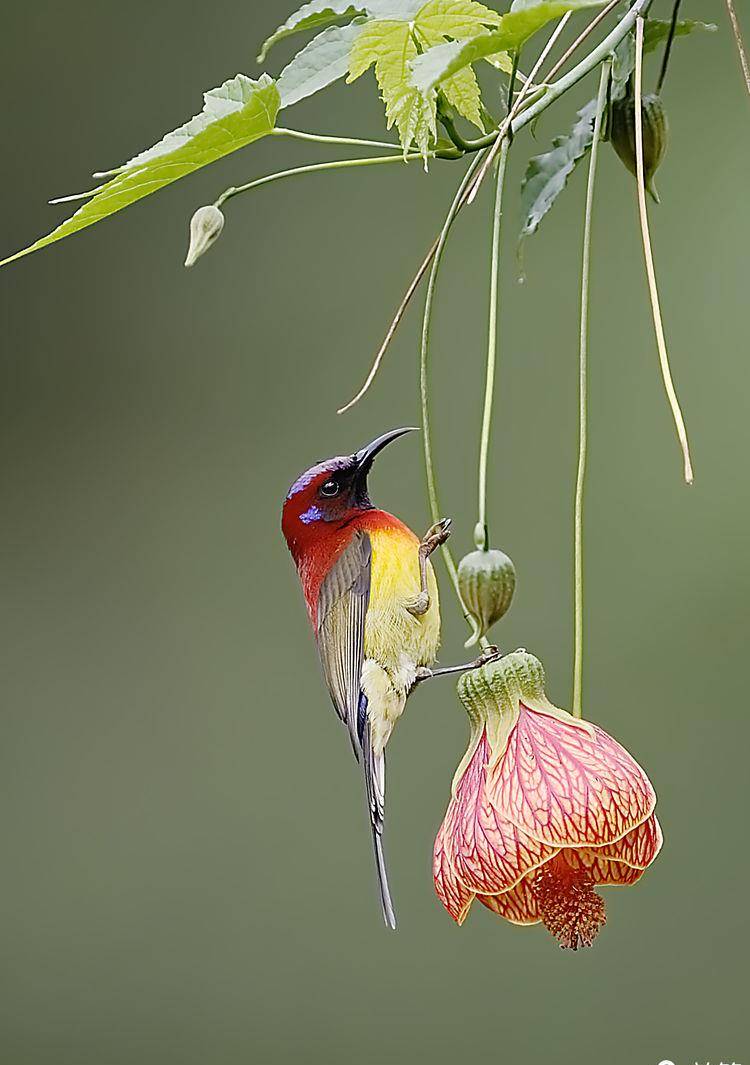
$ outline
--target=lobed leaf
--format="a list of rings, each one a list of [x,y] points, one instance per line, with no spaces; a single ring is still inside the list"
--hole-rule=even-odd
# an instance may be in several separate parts
[[[509,12],[501,17],[499,25],[495,31],[475,36],[468,40],[454,41],[431,48],[412,62],[412,84],[425,96],[445,79],[478,60],[492,57],[497,53],[519,50],[529,38],[550,21],[561,17],[568,12],[602,5],[605,0],[515,0]]]
[[[444,43],[447,38],[466,38],[485,32],[490,28],[499,24],[502,16],[474,0],[429,0],[420,10],[414,22],[415,31],[420,42],[429,48]],[[481,109],[481,92],[473,69],[469,66],[444,80],[440,87],[447,101],[459,114],[484,132]]]
[[[425,97],[409,83],[409,64],[418,53],[409,22],[383,20],[367,23],[358,36],[351,50],[348,82],[353,82],[374,64],[376,77],[386,109],[387,126],[389,130],[395,123],[405,152],[415,141],[423,157],[427,155],[430,137],[436,137],[436,113],[435,96]]]
[[[432,40],[446,38],[461,39],[471,37],[485,27],[496,27],[501,21],[501,17],[497,12],[474,0],[429,0],[420,9],[415,20],[415,26],[419,33]]]
[[[366,14],[366,5],[362,3],[355,3],[350,0],[311,0],[295,12],[264,41],[257,57],[257,63],[263,63],[268,53],[274,44],[287,37],[306,30],[325,28],[349,17],[353,18]]]
[[[344,27],[332,26],[317,35],[298,53],[282,71],[277,82],[282,108],[290,106],[324,88],[347,74],[351,49],[364,25],[364,20],[358,19]]]
[[[201,113],[120,168],[112,179],[89,194],[92,198],[58,227],[26,248],[0,262],[1,266],[83,229],[198,169],[268,134],[273,130],[280,103],[279,92],[273,79],[264,74],[257,81],[239,74],[219,87],[204,94],[204,107]]]
[[[529,162],[521,187],[521,199],[523,223],[521,231],[521,238],[534,233],[560,193],[564,188],[570,175],[591,146],[597,103],[595,99],[590,101],[578,112],[576,121],[568,134],[556,137],[551,151],[532,158]]]

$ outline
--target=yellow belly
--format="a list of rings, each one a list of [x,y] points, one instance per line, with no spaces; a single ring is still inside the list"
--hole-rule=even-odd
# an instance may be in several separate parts
[[[382,666],[390,676],[396,689],[409,688],[413,682],[413,671],[419,666],[429,666],[436,660],[440,637],[440,617],[437,582],[431,564],[426,565],[430,605],[425,615],[415,616],[408,611],[406,604],[420,593],[420,582],[418,552],[419,542],[414,534],[403,529],[378,529],[370,531],[372,551],[370,599],[365,625],[364,642],[365,657],[374,660]]]

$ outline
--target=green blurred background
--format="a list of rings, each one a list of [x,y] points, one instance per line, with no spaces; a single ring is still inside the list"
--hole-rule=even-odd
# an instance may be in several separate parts
[[[382,928],[357,770],[326,699],[295,575],[277,525],[287,485],[315,459],[352,450],[382,430],[416,420],[418,311],[412,309],[367,400],[343,418],[334,411],[358,386],[398,299],[436,229],[462,171],[458,163],[362,170],[296,179],[231,202],[221,243],[190,273],[182,269],[189,215],[229,184],[337,152],[275,139],[262,142],[83,234],[2,270],[1,495],[2,502],[1,1057],[11,1065],[162,1065],[504,1061],[637,1065],[747,1062],[747,709],[748,493],[747,208],[750,114],[722,2],[683,4],[684,15],[717,20],[720,32],[677,43],[667,94],[673,141],[658,180],[663,202],[651,215],[673,365],[692,437],[697,483],[687,490],[658,371],[637,231],[633,180],[605,149],[596,217],[591,347],[591,460],[586,521],[587,627],[585,710],[631,748],[655,781],[666,839],[663,856],[635,890],[608,893],[609,923],[592,951],[562,953],[543,929],[516,929],[478,908],[459,931],[433,896],[429,853],[468,730],[450,681],[416,694],[390,748],[388,857],[401,928],[395,936]],[[5,101],[1,252],[18,249],[62,217],[45,199],[86,186],[89,171],[117,164],[199,109],[201,92],[241,70],[254,74],[257,43],[288,14],[287,4],[77,3],[7,6],[0,49]],[[520,138],[512,156],[502,292],[502,345],[491,485],[493,539],[514,557],[520,576],[515,608],[495,634],[504,646],[526,645],[545,660],[552,699],[569,702],[571,667],[571,502],[576,443],[577,303],[584,179],[581,172],[526,251],[526,284],[516,283],[517,188],[528,154],[543,150],[595,88],[595,78]],[[437,459],[445,512],[455,517],[455,550],[468,549],[475,517],[475,473],[486,326],[489,194],[455,228],[440,289],[433,356]],[[284,112],[285,125],[381,138],[382,114],[371,75]],[[371,479],[374,499],[421,531],[428,523],[419,439],[390,448]],[[444,583],[444,661],[460,660],[464,630]],[[267,67],[276,73],[293,49],[285,41]]]

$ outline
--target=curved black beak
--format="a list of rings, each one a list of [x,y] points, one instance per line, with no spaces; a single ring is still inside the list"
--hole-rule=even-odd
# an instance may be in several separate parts
[[[392,430],[381,435],[368,444],[357,452],[354,457],[357,466],[358,476],[366,477],[373,463],[375,457],[391,442],[410,432],[419,431],[416,427],[406,427]]]

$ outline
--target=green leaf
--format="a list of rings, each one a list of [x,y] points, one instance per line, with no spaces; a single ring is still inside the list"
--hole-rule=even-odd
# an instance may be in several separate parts
[[[344,27],[332,26],[317,35],[294,57],[281,73],[277,82],[282,108],[290,106],[324,88],[345,75],[349,67],[349,58],[353,43],[362,30],[365,20],[359,19]]]
[[[473,0],[429,0],[418,13],[414,23],[415,31],[420,42],[429,47],[441,44],[448,38],[466,38],[486,32],[488,28],[499,24],[500,20],[498,13]],[[457,112],[484,132],[481,111],[481,92],[472,67],[467,67],[441,82],[441,89],[447,101]]]
[[[604,0],[514,0],[510,12],[502,17],[498,28],[492,32],[475,36],[469,40],[452,42],[433,47],[415,59],[412,65],[412,83],[426,97],[440,82],[478,60],[490,57],[500,52],[517,51],[534,34],[551,20],[559,18],[569,12],[603,5]]]
[[[386,109],[387,125],[389,129],[395,124],[398,130],[405,153],[414,141],[426,158],[430,137],[436,137],[436,109],[434,93],[427,99],[409,83],[409,64],[418,53],[408,21],[376,21],[367,23],[355,41],[351,51],[348,82],[353,82],[374,64],[376,77]]]
[[[578,112],[576,121],[569,134],[553,139],[553,150],[530,159],[521,187],[521,198],[523,223],[521,231],[521,238],[534,233],[560,193],[564,188],[570,175],[579,161],[591,147],[597,103],[595,99],[590,101]]]
[[[306,30],[321,29],[339,22],[349,17],[353,18],[365,14],[367,9],[365,3],[354,3],[350,0],[313,0],[304,5],[281,25],[265,40],[257,57],[258,63],[263,63],[268,53],[274,44],[287,37]]]
[[[410,21],[416,17],[417,13],[423,5],[424,0],[367,0],[366,7],[369,16],[377,19]]]
[[[280,102],[279,92],[274,81],[264,73],[256,82],[241,73],[204,95],[205,104],[201,113],[120,168],[113,178],[90,194],[92,198],[72,216],[47,235],[1,262],[1,266],[83,229],[198,169],[270,133],[273,129]]]
[[[635,35],[631,31],[616,48],[612,71],[612,80],[611,99],[618,99],[624,94],[627,82],[635,67]],[[643,48],[645,54],[655,51],[660,44],[666,41],[670,28],[670,20],[649,19],[645,23]],[[676,37],[685,36],[697,30],[708,32],[716,32],[716,25],[688,19],[678,21],[675,32]]]
[[[501,21],[501,15],[474,0],[429,0],[418,12],[415,21],[416,30],[431,41],[447,38],[460,39],[472,37],[486,27],[496,27]]]

